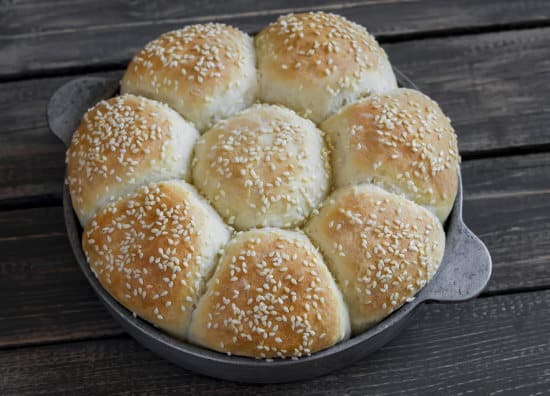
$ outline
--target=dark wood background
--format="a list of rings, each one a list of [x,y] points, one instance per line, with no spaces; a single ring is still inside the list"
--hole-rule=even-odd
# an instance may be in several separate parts
[[[550,1],[443,0],[273,1],[234,0],[214,1],[81,0],[0,0],[0,395],[52,393],[83,394],[131,393],[240,394],[372,394],[541,395],[550,389]],[[46,103],[56,87],[80,74],[119,75],[134,52],[161,32],[195,22],[223,21],[253,33],[282,13],[317,9],[340,13],[365,26],[378,37],[395,65],[407,74],[451,116],[459,136],[465,192],[465,220],[488,245],[494,259],[494,274],[486,291],[476,300],[457,304],[429,304],[422,306],[414,324],[390,344],[357,364],[327,376],[303,383],[263,386],[248,386],[211,379],[180,369],[150,353],[122,332],[102,307],[78,269],[66,239],[61,207],[61,196],[64,168],[64,147],[48,130],[45,114]]]

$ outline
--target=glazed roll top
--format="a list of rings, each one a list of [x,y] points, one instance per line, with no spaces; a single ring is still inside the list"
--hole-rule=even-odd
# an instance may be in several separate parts
[[[109,202],[151,182],[174,178],[188,179],[190,175],[189,171],[194,144],[199,135],[193,125],[187,122],[177,113],[159,102],[132,95],[123,95],[100,102],[85,114],[80,125],[74,134],[66,155],[67,169],[67,182],[75,211],[83,227],[97,210]]]
[[[420,92],[409,89],[398,89],[389,93],[366,98],[345,107],[322,123],[320,127],[326,132],[332,151],[332,168],[336,187],[366,182],[376,184],[391,192],[401,194],[432,211],[442,222],[446,219],[452,208],[458,188],[459,157],[456,136],[449,120],[436,103]]]
[[[397,87],[396,80],[386,54],[365,28],[337,15],[320,12],[283,15],[259,33],[256,38],[256,46],[260,84],[260,99],[265,102],[285,105],[317,123],[344,105],[366,94],[385,92]]]
[[[257,81],[254,48],[252,38],[236,28],[222,24],[211,23],[186,26],[182,29],[166,33],[148,44],[133,57],[121,82],[121,92],[141,95],[167,103],[187,119],[193,122],[200,131],[204,130],[216,121],[247,107],[255,100],[257,92]]]
[[[323,199],[329,187],[329,165],[323,137],[313,123],[296,115],[293,111],[279,106],[267,105],[256,105],[216,125],[200,138],[196,146],[193,164],[193,179],[196,186],[210,201],[227,221],[238,229],[266,226],[289,227],[299,225]]]
[[[109,205],[97,213],[88,223],[83,232],[82,242],[90,267],[102,285],[116,300],[142,318],[178,337],[185,338],[193,309],[203,290],[205,280],[211,274],[218,251],[229,239],[230,231],[217,214],[190,185],[182,181],[170,181],[149,185]]]
[[[199,303],[193,315],[189,336],[192,342],[221,352],[257,358],[290,357],[300,357],[328,347],[347,337],[349,333],[349,323],[347,311],[341,295],[319,253],[303,233],[270,228],[241,232],[227,245],[214,274],[208,284],[206,293]]]
[[[422,207],[400,196],[386,192],[375,186],[364,184],[337,189],[325,202],[317,215],[313,215],[304,229],[325,256],[327,264],[344,294],[349,310],[352,329],[355,333],[361,332],[380,321],[416,294],[434,275],[442,259],[445,245],[445,234],[441,224],[434,215]]]

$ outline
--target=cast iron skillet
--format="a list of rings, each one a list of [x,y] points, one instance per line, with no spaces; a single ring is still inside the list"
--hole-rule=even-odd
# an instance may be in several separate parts
[[[309,379],[349,365],[384,345],[401,331],[412,317],[416,307],[427,301],[450,302],[470,299],[478,295],[485,287],[490,277],[492,267],[491,258],[485,245],[467,228],[462,219],[462,182],[460,177],[458,192],[451,215],[446,223],[446,247],[444,257],[439,269],[432,280],[418,293],[412,302],[407,303],[384,320],[367,331],[327,349],[297,360],[292,359],[268,361],[226,355],[189,344],[168,335],[147,322],[135,317],[104,290],[89,268],[81,246],[81,228],[72,207],[70,195],[65,185],[63,200],[65,221],[69,240],[78,263],[89,282],[108,310],[121,326],[139,342],[159,355],[187,369],[210,376],[233,381],[256,383],[275,383]],[[48,105],[48,120],[52,132],[68,145],[73,132],[78,126],[85,111],[100,100],[114,96],[119,90],[119,80],[92,77],[84,77],[68,82],[55,92]],[[395,71],[401,86],[416,88],[414,84],[399,71]]]

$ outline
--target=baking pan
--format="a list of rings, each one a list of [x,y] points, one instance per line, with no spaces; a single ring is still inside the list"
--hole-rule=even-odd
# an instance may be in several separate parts
[[[69,241],[80,268],[107,309],[123,328],[140,343],[162,357],[167,359],[184,368],[210,376],[233,381],[255,383],[276,383],[309,379],[349,365],[381,347],[398,334],[407,324],[420,304],[429,301],[446,302],[463,301],[477,296],[485,287],[490,277],[492,267],[491,258],[486,247],[465,225],[462,218],[462,181],[459,177],[459,187],[453,209],[445,225],[446,235],[446,249],[440,268],[430,282],[416,295],[415,299],[404,305],[378,324],[367,331],[327,349],[297,360],[285,359],[269,361],[226,355],[199,347],[171,337],[147,322],[135,317],[104,290],[89,268],[81,244],[82,230],[73,210],[68,187],[64,187],[63,202],[65,220]],[[48,119],[51,131],[67,145],[84,112],[100,100],[114,96],[119,90],[119,80],[94,77],[83,77],[69,82],[55,92],[48,105]],[[395,69],[400,86],[417,88],[405,75]]]

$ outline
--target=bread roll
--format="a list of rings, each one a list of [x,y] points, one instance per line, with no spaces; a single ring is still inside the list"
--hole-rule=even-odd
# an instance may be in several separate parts
[[[397,87],[396,80],[386,54],[365,28],[347,20],[342,16],[320,12],[283,15],[256,36],[256,48],[260,81],[260,96],[262,101],[285,105],[317,123],[344,105],[366,94],[384,92]]]
[[[420,92],[409,89],[398,89],[389,93],[366,98],[345,107],[322,123],[320,127],[327,133],[329,143],[332,147],[332,167],[334,174],[334,182],[337,187],[365,182],[374,183],[390,191],[401,194],[432,211],[442,222],[446,219],[452,208],[458,188],[458,175],[460,158],[458,153],[456,136],[448,118],[444,114],[436,103]]]
[[[73,206],[83,227],[95,211],[114,199],[133,191],[136,187],[156,181],[175,178],[189,179],[189,170],[194,144],[199,135],[195,128],[167,106],[155,101],[131,95],[123,95],[100,102],[85,114],[80,125],[74,134],[66,155],[67,169],[67,181],[71,195]]]
[[[327,200],[318,214],[313,216],[306,226],[305,231],[324,254],[328,266],[340,287],[347,303],[353,332],[359,333],[380,321],[416,294],[433,276],[442,260],[445,243],[445,235],[441,224],[435,216],[422,207],[400,196],[386,192],[372,185],[362,184],[336,190]]]
[[[192,121],[200,131],[204,130],[214,122],[247,107],[255,100],[257,92],[257,81],[254,48],[252,38],[236,28],[222,24],[210,23],[186,26],[182,29],[166,33],[146,45],[131,61],[121,82],[121,92],[141,95],[167,103],[187,119]]]
[[[133,194],[112,203],[95,215],[86,226],[83,235],[83,245],[90,267],[104,288],[124,306],[146,320],[179,338],[185,338],[193,309],[203,288],[204,279],[210,274],[218,251],[230,238],[230,231],[217,214],[197,193],[193,187],[182,181],[167,181],[143,187]]]
[[[196,146],[193,164],[193,179],[196,186],[211,202],[228,222],[240,230],[263,226],[290,227],[300,224],[323,199],[329,185],[329,176],[327,154],[323,139],[320,132],[311,121],[301,118],[289,109],[271,105],[256,105],[216,125],[200,138]]]
[[[201,300],[194,313],[189,333],[190,341],[221,352],[257,358],[300,357],[331,346],[347,337],[349,333],[349,323],[347,311],[340,293],[323,261],[322,257],[303,233],[269,228],[240,233],[227,246]]]

